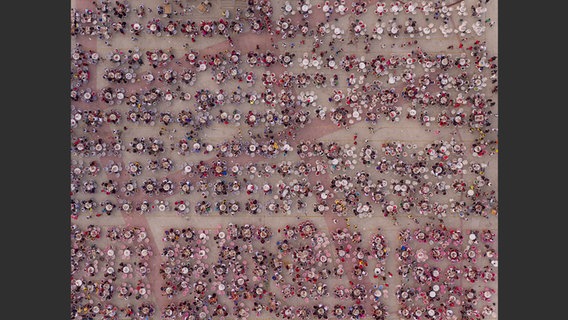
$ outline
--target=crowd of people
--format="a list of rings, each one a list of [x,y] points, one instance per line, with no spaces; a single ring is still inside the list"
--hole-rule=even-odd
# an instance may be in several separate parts
[[[123,227],[113,226],[108,228],[91,224],[84,228],[71,223],[71,273],[70,284],[71,304],[70,309],[71,319],[122,319],[135,316],[142,320],[146,315],[151,316],[153,312],[153,307],[149,297],[152,293],[147,277],[152,267],[149,259],[154,255],[152,247],[149,243],[149,237],[144,227]],[[119,308],[114,300],[118,298],[133,302],[123,308]]]
[[[293,211],[312,211],[306,205],[306,198],[314,197],[318,200],[313,206],[313,212],[341,216],[348,214],[364,217],[379,214],[396,219],[397,215],[413,213],[440,218],[450,215],[490,217],[497,214],[498,204],[496,193],[489,178],[483,173],[488,164],[481,161],[471,163],[463,159],[468,147],[455,139],[436,141],[419,150],[416,146],[398,142],[384,143],[379,150],[368,144],[346,148],[334,142],[330,143],[299,141],[295,149],[285,142],[268,141],[262,144],[233,141],[216,146],[182,141],[176,146],[179,154],[195,152],[217,152],[217,157],[210,161],[175,163],[159,138],[135,138],[125,150],[142,154],[156,154],[155,158],[144,163],[133,161],[123,165],[110,160],[106,164],[99,161],[75,161],[72,168],[72,192],[79,194],[122,194],[121,201],[140,194],[147,202],[158,196],[175,199],[176,211],[187,215],[189,203],[186,196],[195,194],[200,200],[195,207],[195,214],[209,214],[210,210],[201,210],[202,204],[220,214],[258,213],[262,210],[270,214],[289,214]],[[86,199],[79,204],[76,200],[72,205],[72,217],[92,216],[93,201]],[[225,159],[237,158],[242,153],[249,157],[256,155],[263,157],[261,161],[230,165]],[[268,161],[283,153],[294,151],[301,160]],[[445,202],[433,198],[449,194],[459,195],[463,199]],[[328,183],[312,180],[329,173],[333,175]],[[232,197],[247,194],[247,204],[240,204]],[[108,177],[98,185],[95,179],[101,172]],[[138,205],[118,206],[127,213]],[[377,173],[393,175],[391,179],[376,178]],[[367,164],[364,170],[355,170],[355,163]],[[109,148],[102,143],[99,156]],[[137,178],[144,173],[152,173],[153,177]],[[478,153],[486,151],[487,146],[481,144]],[[259,198],[272,199],[267,203],[259,203]],[[465,179],[464,174],[474,174],[471,180]],[[138,213],[149,213],[156,208],[147,209]],[[268,177],[279,177],[276,183]],[[119,202],[109,204],[114,208]],[[112,145],[109,150],[117,150]]]
[[[230,223],[211,229],[196,229],[190,226],[163,229],[161,264],[148,264],[154,253],[149,243],[149,236],[143,227],[102,227],[91,225],[84,229],[76,225],[71,226],[72,258],[72,272],[84,270],[84,276],[71,276],[72,312],[85,318],[94,318],[101,314],[105,318],[157,316],[149,296],[153,291],[167,297],[169,302],[160,315],[161,319],[207,319],[219,317],[261,317],[267,313],[286,319],[361,318],[386,319],[389,314],[385,302],[389,295],[388,280],[396,271],[403,281],[392,289],[401,307],[397,314],[406,319],[476,319],[494,316],[495,308],[492,298],[496,291],[487,284],[495,281],[498,258],[494,243],[496,236],[491,230],[450,229],[443,225],[426,224],[425,228],[400,230],[399,236],[400,246],[391,249],[380,229],[368,237],[347,228],[338,228],[329,233],[321,230],[309,219],[293,224],[283,225],[276,230],[264,225]],[[386,259],[393,250],[399,262],[397,271],[386,268]],[[150,289],[151,268],[157,268],[162,286]],[[129,303],[123,308],[113,304],[113,296],[123,299]],[[330,296],[338,299],[336,304],[325,303]],[[136,301],[143,301],[137,309],[132,307]],[[340,280],[346,280],[349,285],[345,286]],[[95,304],[95,296],[102,301]]]
[[[498,66],[494,48],[489,47],[484,33],[495,25],[487,15],[487,1],[369,1],[251,0],[214,18],[218,3],[175,0],[159,1],[152,6],[126,1],[97,0],[89,3],[79,1],[71,10],[72,47],[70,85],[71,219],[72,319],[106,318],[171,319],[253,318],[268,314],[285,318],[385,319],[389,313],[408,319],[481,319],[496,315],[493,300],[497,261],[492,230],[458,230],[445,227],[447,219],[498,219],[498,198],[491,172],[492,161],[498,155],[497,120]],[[402,229],[398,244],[389,244],[396,253],[401,284],[391,289],[398,301],[395,310],[387,307],[389,279],[396,270],[385,270],[389,249],[381,232],[366,239],[357,231],[342,227],[327,234],[309,220],[277,229],[256,224],[228,224],[213,231],[190,226],[165,230],[162,255],[144,227],[97,225],[108,216],[150,216],[162,213],[177,216],[298,216],[310,213],[338,220],[386,218],[398,226],[401,220],[411,218],[417,229]],[[378,132],[382,127],[403,124],[420,128],[433,139],[423,144],[396,138],[383,139]],[[437,38],[456,39],[456,43],[436,52],[424,49]],[[219,51],[202,47],[214,38],[228,41]],[[337,141],[319,139],[338,130],[348,139]],[[252,34],[260,39],[255,49],[239,40]],[[158,270],[160,286],[150,288],[151,269]],[[228,133],[220,143],[210,132],[220,129]],[[171,40],[185,43],[182,50],[169,44]],[[339,303],[328,303],[327,296],[338,298]],[[349,285],[336,284],[343,278]]]
[[[403,279],[403,283],[396,286],[396,295],[398,302],[401,306],[399,314],[408,319],[419,319],[423,317],[431,319],[445,319],[449,318],[466,319],[482,319],[496,316],[496,303],[492,300],[497,291],[490,284],[496,281],[496,274],[495,269],[498,265],[498,257],[494,242],[497,234],[490,230],[470,230],[450,229],[443,225],[426,224],[425,228],[415,229],[402,229],[398,235],[402,245],[395,250],[399,262],[398,273]]]

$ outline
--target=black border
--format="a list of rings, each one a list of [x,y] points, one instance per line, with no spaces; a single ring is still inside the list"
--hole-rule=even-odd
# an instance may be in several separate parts
[[[561,185],[556,188],[550,188],[556,179],[565,182],[559,175],[563,160],[561,156],[563,145],[557,140],[564,136],[566,106],[559,97],[566,93],[565,82],[553,75],[557,71],[561,77],[566,75],[565,70],[556,70],[554,58],[565,55],[560,50],[564,37],[559,34],[554,34],[553,30],[566,30],[561,25],[567,18],[558,16],[562,11],[554,9],[555,5],[548,3],[524,3],[506,3],[502,0],[499,4],[499,157],[499,258],[498,295],[499,319],[560,319],[566,302],[562,301],[566,296],[560,282],[565,272],[560,259],[564,253],[553,253],[552,250],[563,250],[559,245],[567,242],[560,238],[567,233],[556,228],[565,229],[561,220],[566,210],[562,204],[566,196],[561,194],[566,188]],[[534,12],[535,8],[545,9],[539,13]]]
[[[10,288],[4,287],[2,291],[9,294],[2,313],[7,318],[34,318],[69,319],[70,293],[69,187],[70,183],[69,125],[70,105],[69,92],[70,58],[70,1],[36,1],[24,3],[20,2],[3,4],[3,12],[8,20],[3,26],[2,41],[3,77],[8,83],[8,89],[3,84],[2,97],[18,97],[2,104],[2,141],[7,144],[7,151],[0,153],[5,167],[3,183],[13,188],[2,199],[3,205],[2,212],[5,218],[2,233],[3,257],[3,275]],[[41,181],[47,186],[40,190],[33,190],[31,186],[34,181]],[[47,169],[41,171],[32,168],[40,163]],[[15,168],[6,169],[8,164],[15,164]],[[9,317],[13,312],[19,312],[15,317]],[[5,57],[6,53],[17,57]],[[34,73],[40,76],[34,77],[28,76]],[[28,209],[24,205],[38,207]]]

